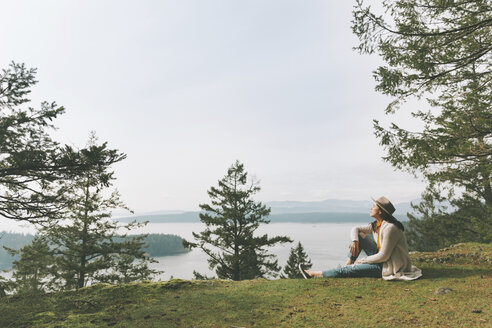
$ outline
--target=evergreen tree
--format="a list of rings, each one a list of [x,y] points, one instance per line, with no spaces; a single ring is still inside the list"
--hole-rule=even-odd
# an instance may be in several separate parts
[[[409,0],[383,1],[384,15],[377,15],[371,7],[364,5],[362,0],[358,0],[354,13],[353,30],[360,40],[358,50],[362,53],[378,52],[386,63],[374,72],[377,84],[376,90],[393,98],[386,110],[386,114],[393,114],[409,99],[426,99],[429,110],[424,110],[421,103],[412,110],[412,116],[422,122],[422,128],[410,131],[394,123],[386,128],[375,119],[375,133],[388,154],[383,158],[396,168],[410,172],[417,176],[423,175],[428,184],[427,190],[423,196],[426,200],[425,208],[416,208],[415,216],[411,217],[411,228],[417,229],[421,237],[430,240],[434,231],[426,231],[431,225],[442,230],[447,229],[446,234],[458,236],[463,226],[478,233],[465,236],[471,240],[490,242],[490,238],[483,239],[480,235],[481,226],[492,224],[492,82],[492,4],[488,1],[473,0],[469,1]],[[438,207],[439,199],[450,199],[456,212],[433,219],[426,214],[432,201]],[[474,198],[478,203],[468,201]],[[453,242],[461,238],[446,241]]]
[[[9,281],[2,276],[0,276],[0,298],[5,296],[7,295],[7,291],[9,288]]]
[[[55,223],[44,228],[40,231],[55,246],[54,251],[58,272],[64,283],[64,287],[68,289],[85,287],[88,282],[104,282],[119,283],[147,279],[156,272],[148,267],[150,260],[143,250],[145,235],[130,237],[118,233],[122,230],[129,231],[144,224],[133,222],[121,226],[116,222],[111,220],[111,210],[117,208],[128,209],[120,199],[118,191],[113,191],[106,197],[105,189],[111,186],[114,177],[108,166],[100,166],[74,179],[67,187],[70,197],[66,224]],[[89,143],[89,149],[98,148],[97,152],[104,151],[106,145],[97,145],[97,138],[92,133]]]
[[[284,268],[284,272],[287,278],[296,279],[304,278],[299,271],[298,266],[300,263],[304,269],[309,269],[313,266],[305,251],[301,243],[299,241],[297,246],[291,248],[288,260],[286,265]]]
[[[418,204],[412,204],[413,209],[413,213],[409,213],[408,229],[406,233],[410,250],[421,251],[434,251],[453,244],[470,241],[485,243],[489,243],[492,239],[492,229],[490,229],[490,222],[492,222],[492,217],[487,217],[490,213],[490,209],[481,201],[466,195],[453,200],[446,206],[441,205],[445,199],[436,192],[427,191],[422,196],[422,201]]]
[[[196,243],[186,242],[187,247],[199,247],[208,255],[210,268],[215,270],[218,278],[236,280],[252,279],[269,275],[276,276],[281,269],[274,255],[268,253],[265,247],[271,247],[279,243],[292,242],[288,237],[279,236],[270,238],[266,235],[254,235],[260,225],[270,223],[267,218],[271,210],[260,202],[255,202],[251,197],[261,190],[257,182],[251,181],[248,185],[247,173],[244,169],[244,165],[237,161],[228,169],[227,175],[222,179],[218,181],[218,187],[211,187],[208,193],[212,204],[201,204],[200,220],[206,225],[206,229],[200,233],[193,233]]]
[[[106,151],[102,152],[91,152],[99,149],[85,149],[78,151],[69,146],[63,146],[53,140],[47,132],[54,127],[51,122],[64,112],[64,108],[53,102],[43,102],[38,110],[27,106],[30,100],[28,96],[32,88],[37,82],[35,78],[36,70],[26,68],[23,64],[11,63],[8,69],[3,69],[0,73],[0,215],[6,218],[36,222],[44,221],[49,218],[56,218],[66,206],[65,190],[59,185],[99,165],[106,166],[124,159],[125,155],[117,152]]]
[[[36,237],[31,243],[18,250],[4,247],[12,256],[16,255],[20,255],[19,259],[13,262],[13,271],[12,278],[6,285],[9,290],[19,293],[39,293],[46,292],[54,288],[56,273],[56,268],[54,268],[54,261],[52,252],[48,242],[44,238]]]
[[[95,282],[122,283],[147,279],[158,271],[150,269],[148,265],[151,261],[143,250],[145,234],[132,237],[122,234],[123,229],[127,231],[145,224],[133,222],[121,225],[111,219],[111,210],[117,208],[127,209],[117,191],[107,192],[114,179],[113,174],[108,165],[101,165],[74,178],[72,182],[67,182],[64,188],[67,193],[68,207],[64,212],[66,216],[63,221],[51,221],[40,228],[39,233],[45,242],[43,250],[49,245],[48,256],[52,274],[41,279],[48,279],[55,289],[78,289]],[[32,245],[22,250],[21,255],[14,268],[26,267],[25,271],[16,274],[24,280],[32,278],[36,267],[35,257],[28,257],[26,250],[38,251]],[[88,148],[88,153],[112,151],[106,149],[106,144],[97,145],[95,136],[91,135]]]

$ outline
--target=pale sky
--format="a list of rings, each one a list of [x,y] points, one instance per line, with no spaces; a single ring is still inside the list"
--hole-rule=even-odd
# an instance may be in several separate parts
[[[418,198],[425,185],[406,173],[397,172],[380,158],[384,153],[373,133],[372,118],[388,123],[392,120],[414,126],[404,111],[393,117],[384,117],[384,107],[390,100],[375,92],[372,72],[380,62],[376,56],[362,56],[351,49],[358,43],[350,28],[353,1],[225,0],[158,0],[4,1],[0,5],[1,56],[0,67],[5,68],[11,60],[38,68],[38,84],[33,91],[31,106],[38,107],[42,100],[55,101],[66,108],[66,113],[57,120],[56,140],[83,148],[92,129],[102,141],[128,154],[128,159],[114,166],[117,178],[115,184],[129,207],[139,213],[162,210],[197,210],[200,203],[208,202],[207,190],[226,174],[226,170],[237,159],[244,163],[247,171],[261,181],[262,190],[256,198],[262,201],[286,200],[317,201],[329,198],[363,200],[384,195],[396,203]]]

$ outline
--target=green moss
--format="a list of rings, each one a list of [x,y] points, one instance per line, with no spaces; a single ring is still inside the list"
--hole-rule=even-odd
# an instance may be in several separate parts
[[[490,260],[492,245],[474,244],[462,244],[435,252],[412,254],[412,259],[424,259],[416,264],[423,270],[424,278],[416,281],[387,282],[381,279],[362,278],[358,279],[265,280],[261,279],[237,282],[221,280],[199,281],[175,279],[168,281],[135,283],[115,286],[104,284],[98,284],[75,291],[40,295],[23,295],[6,297],[0,300],[0,317],[5,327],[173,327],[331,327],[411,327],[415,326],[474,327],[487,327],[492,323],[490,310],[492,306],[490,287],[492,283],[492,264]],[[444,286],[453,289],[449,294],[434,295],[436,289]],[[456,260],[443,262],[434,259],[452,258]],[[482,310],[478,314],[472,310]]]
[[[51,322],[56,319],[56,316],[54,312],[50,311],[46,312],[42,312],[35,314],[34,319],[35,317],[36,322],[43,323],[47,323]]]

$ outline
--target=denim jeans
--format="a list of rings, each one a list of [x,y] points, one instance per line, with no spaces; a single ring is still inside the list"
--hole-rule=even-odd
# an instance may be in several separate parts
[[[339,267],[339,268],[322,271],[323,277],[371,277],[380,278],[382,275],[382,263],[372,264],[366,263],[361,264],[357,264]],[[349,252],[348,256],[352,261],[356,261],[362,250],[369,256],[377,253],[378,251],[377,245],[372,235],[368,234],[363,239],[359,234],[359,253],[355,257]]]

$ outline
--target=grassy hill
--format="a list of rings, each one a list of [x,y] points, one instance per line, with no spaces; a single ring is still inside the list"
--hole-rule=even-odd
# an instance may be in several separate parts
[[[452,247],[431,253],[413,253],[412,257],[416,265],[423,269],[424,278],[410,282],[392,282],[370,278],[293,280],[289,279],[268,281],[263,279],[237,282],[219,280],[203,281],[173,280],[162,282],[149,282],[114,286],[99,284],[76,291],[41,295],[9,296],[0,298],[0,327],[234,327],[445,327],[492,327],[492,244],[459,244]],[[441,287],[447,287],[453,290],[445,294],[436,295],[435,291]]]

